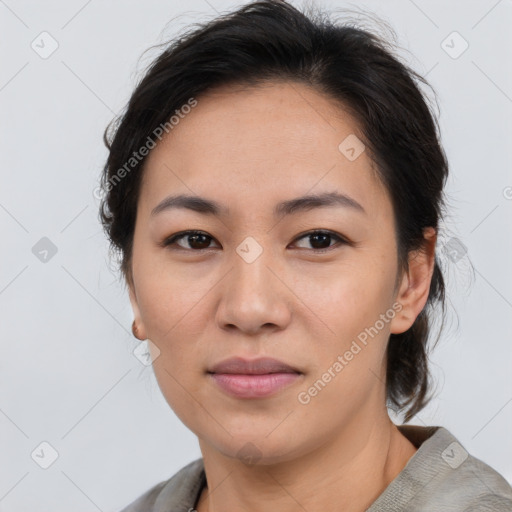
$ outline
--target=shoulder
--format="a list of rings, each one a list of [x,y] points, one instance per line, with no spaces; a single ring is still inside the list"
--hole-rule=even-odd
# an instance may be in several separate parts
[[[512,488],[502,475],[481,460],[465,451],[463,447],[457,441],[458,449],[461,453],[460,458],[463,459],[459,466],[446,468],[444,481],[437,482],[437,488],[445,501],[460,504],[462,512],[512,512]]]
[[[181,505],[185,511],[193,507],[195,499],[204,484],[204,470],[203,459],[201,458],[193,461],[182,468],[170,478],[155,485],[141,495],[134,501],[121,510],[120,512],[157,512],[171,510],[173,505]]]
[[[469,453],[453,434],[445,428],[439,427],[431,443],[428,460],[433,468],[438,468],[439,476],[433,481],[433,485],[437,488],[445,501],[460,504],[465,512],[491,510],[495,512],[512,512],[512,488],[502,475],[483,461]]]
[[[508,499],[495,494],[489,494],[476,499],[471,504],[464,508],[463,512],[512,512],[512,499]]]
[[[496,512],[512,512],[512,488],[502,475],[478,458],[470,454],[451,432],[443,427],[402,426],[401,431],[419,448],[400,473],[370,507],[369,512],[389,510],[413,510],[417,512],[481,512],[491,511]]]

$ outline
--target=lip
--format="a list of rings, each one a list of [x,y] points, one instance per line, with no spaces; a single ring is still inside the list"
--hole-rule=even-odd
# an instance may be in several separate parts
[[[232,357],[215,364],[212,368],[208,370],[209,373],[222,374],[232,374],[255,375],[259,375],[275,373],[301,373],[298,369],[287,364],[282,361],[273,358],[265,357],[252,360],[245,359],[241,357]]]
[[[210,378],[226,393],[237,398],[262,398],[270,396],[290,385],[303,375],[299,370],[281,361],[271,358],[261,358],[254,360],[248,360],[238,357],[233,357],[225,360],[213,366],[208,372]]]

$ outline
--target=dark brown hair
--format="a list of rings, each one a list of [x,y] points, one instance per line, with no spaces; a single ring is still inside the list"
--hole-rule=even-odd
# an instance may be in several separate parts
[[[203,24],[171,42],[152,63],[135,89],[123,114],[108,127],[104,137],[109,153],[101,178],[101,189],[104,193],[100,207],[100,219],[114,249],[121,257],[120,269],[127,281],[131,283],[131,255],[139,191],[145,158],[140,155],[140,148],[154,146],[159,127],[169,127],[169,119],[202,93],[224,85],[255,85],[282,80],[307,84],[353,114],[359,123],[364,142],[393,203],[400,270],[406,270],[409,252],[424,247],[423,229],[430,226],[437,229],[444,207],[443,189],[448,175],[448,164],[441,145],[437,120],[419,87],[427,81],[393,55],[388,42],[373,33],[351,25],[332,22],[323,15],[306,15],[283,0],[249,2],[237,10]],[[436,256],[428,301],[410,329],[401,334],[391,334],[387,350],[387,373],[386,388],[388,407],[405,411],[406,422],[428,403],[430,386],[427,345],[434,306],[442,305],[444,314],[445,290],[443,276]]]

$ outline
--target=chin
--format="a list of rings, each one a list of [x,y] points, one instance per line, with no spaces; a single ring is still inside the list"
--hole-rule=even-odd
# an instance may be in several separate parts
[[[268,435],[269,429],[264,434],[252,435],[234,436],[224,440],[220,443],[211,443],[216,445],[216,449],[226,457],[242,462],[249,466],[266,466],[289,461],[294,459],[298,454],[300,450],[295,446],[291,446],[289,441],[290,435],[285,439],[270,439]]]

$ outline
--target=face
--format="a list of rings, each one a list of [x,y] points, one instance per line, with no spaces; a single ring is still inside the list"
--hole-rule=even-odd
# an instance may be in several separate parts
[[[275,83],[256,88],[224,88],[198,98],[198,103],[148,155],[140,192],[134,238],[130,295],[140,337],[152,341],[155,375],[165,398],[177,415],[206,445],[230,457],[239,457],[248,446],[254,447],[262,463],[287,460],[314,449],[360,420],[371,421],[385,409],[385,349],[390,332],[403,332],[414,320],[397,301],[397,253],[392,206],[387,192],[376,176],[369,156],[358,144],[359,127],[347,113],[335,107],[331,100],[302,84]],[[252,360],[262,357],[276,358],[299,371],[262,396],[232,395],[209,372],[215,364],[234,356]],[[152,211],[169,196],[198,196],[215,205],[176,203]],[[305,196],[318,196],[316,200],[292,202]]]

